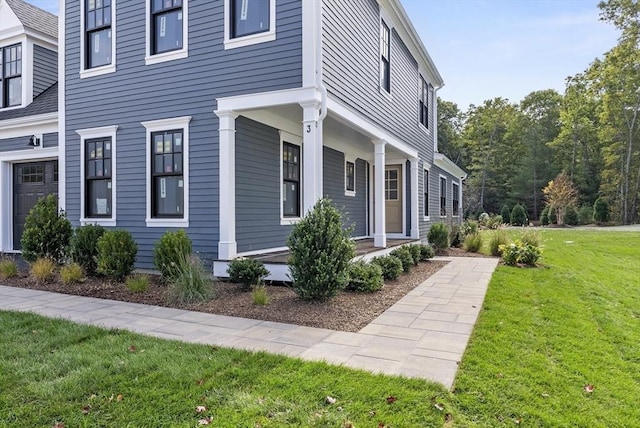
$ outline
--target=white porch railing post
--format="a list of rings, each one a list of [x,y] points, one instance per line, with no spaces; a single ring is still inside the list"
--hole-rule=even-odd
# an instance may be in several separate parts
[[[214,112],[219,118],[219,230],[218,259],[223,260],[231,260],[236,257],[237,253],[236,230],[236,209],[235,204],[236,200],[235,171],[235,121],[238,116],[236,112],[229,110],[221,111],[219,110]]]
[[[386,141],[382,140],[375,140],[374,169],[374,198],[375,214],[374,247],[386,248],[386,238],[385,221],[386,217],[385,208],[385,151]]]

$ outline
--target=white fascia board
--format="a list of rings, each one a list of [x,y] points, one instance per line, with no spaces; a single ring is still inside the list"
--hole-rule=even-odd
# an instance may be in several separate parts
[[[290,104],[298,104],[302,102],[310,102],[315,101],[321,103],[321,93],[315,87],[308,87],[306,88],[299,88],[251,94],[220,98],[217,99],[218,102],[217,111],[239,111],[278,106]]]
[[[20,118],[0,121],[0,139],[14,138],[28,135],[58,132],[58,116],[57,112],[35,116],[31,116]]]
[[[57,52],[58,48],[58,43],[57,39],[34,30],[28,29],[24,32],[28,37],[30,39],[36,44],[40,46]]]
[[[467,177],[467,173],[447,157],[443,154],[439,153],[434,153],[434,164],[442,170],[447,172],[453,176],[459,178],[463,180]]]

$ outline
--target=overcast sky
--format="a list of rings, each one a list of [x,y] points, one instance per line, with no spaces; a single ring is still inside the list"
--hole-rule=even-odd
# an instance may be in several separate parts
[[[471,104],[480,104],[485,100],[500,96],[517,103],[532,91],[553,88],[563,93],[565,78],[581,72],[595,59],[614,46],[618,35],[614,28],[599,21],[598,0],[401,0],[408,14],[445,81],[445,86],[438,94],[444,99],[455,102],[464,110]],[[39,7],[57,13],[58,0],[26,0]]]

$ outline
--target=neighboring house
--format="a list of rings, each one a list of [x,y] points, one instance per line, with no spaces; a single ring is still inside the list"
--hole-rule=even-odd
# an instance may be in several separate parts
[[[58,30],[58,17],[20,0],[0,0],[0,252],[14,252],[20,250],[20,241],[26,215],[39,198],[50,193],[57,194],[59,190],[58,175],[58,90],[56,83],[58,78],[57,44]]]
[[[461,222],[463,171],[436,150],[436,91],[444,83],[398,0],[164,0],[132,1],[110,0],[60,0],[60,21],[64,35],[60,57],[65,59],[59,93],[65,95],[61,112],[61,161],[65,189],[60,201],[74,225],[95,223],[130,230],[139,246],[138,267],[151,267],[153,243],[167,230],[185,228],[193,242],[194,249],[210,260],[230,260],[237,256],[282,249],[294,223],[323,195],[333,199],[355,226],[354,237],[372,237],[378,247],[385,248],[387,238],[425,239],[429,226],[435,222]]]

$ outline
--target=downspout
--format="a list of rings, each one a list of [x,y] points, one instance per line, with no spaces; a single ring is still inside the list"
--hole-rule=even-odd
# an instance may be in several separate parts
[[[327,106],[327,89],[323,82],[323,45],[322,38],[323,40],[322,23],[322,0],[317,0],[316,7],[316,83],[316,87],[320,90],[321,100],[321,107],[318,122],[321,125],[328,113]]]

